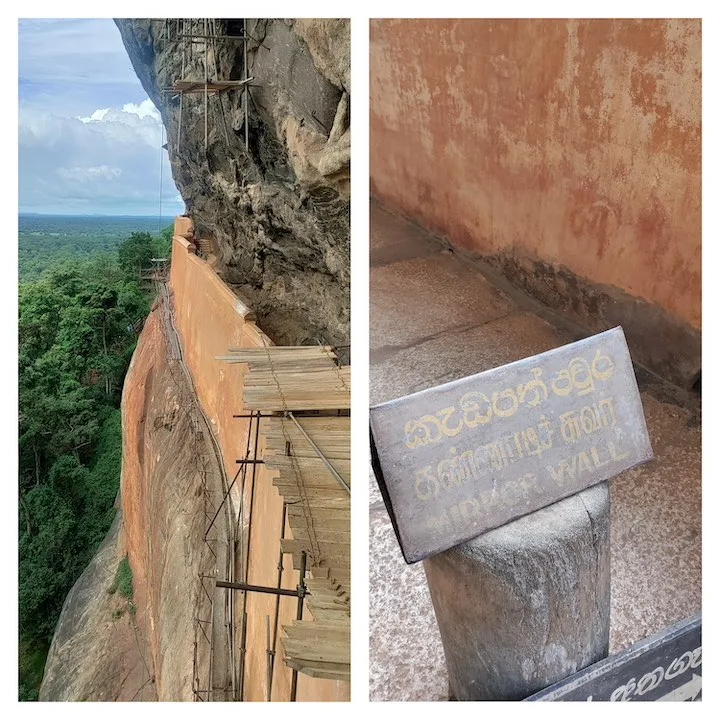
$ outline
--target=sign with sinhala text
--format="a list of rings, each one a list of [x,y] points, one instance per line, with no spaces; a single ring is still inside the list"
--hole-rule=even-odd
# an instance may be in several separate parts
[[[702,681],[702,623],[699,615],[675,625],[617,655],[601,661],[526,699],[526,701],[701,701]]]
[[[620,327],[530,358],[373,407],[370,416],[375,471],[406,561],[412,563],[439,552],[610,478],[653,457],[632,364],[623,331]]]

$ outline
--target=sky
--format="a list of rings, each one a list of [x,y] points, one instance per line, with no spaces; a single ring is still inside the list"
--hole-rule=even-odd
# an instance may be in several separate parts
[[[166,140],[158,112],[143,89],[133,69],[117,28],[111,19],[19,19],[18,52],[19,74],[19,212],[51,214],[155,215],[160,213],[161,155],[162,159],[162,215],[167,216],[183,213],[184,204],[173,182],[166,151],[160,148]]]

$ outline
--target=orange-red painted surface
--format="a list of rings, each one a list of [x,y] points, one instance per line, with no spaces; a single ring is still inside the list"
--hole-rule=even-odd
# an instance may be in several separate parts
[[[371,150],[371,187],[375,197],[466,250],[488,255],[506,251],[561,266],[595,283],[615,286],[634,296],[655,303],[693,327],[700,329],[701,231],[701,22],[697,20],[625,20],[371,20],[370,62]]]
[[[273,344],[253,322],[244,318],[247,308],[204,261],[195,255],[193,246],[177,234],[173,242],[170,283],[172,292],[176,326],[181,343],[184,360],[191,373],[199,402],[214,428],[223,454],[229,479],[235,477],[238,467],[235,461],[244,458],[247,445],[248,420],[234,419],[233,415],[246,413],[242,400],[244,366],[216,360],[217,356],[228,355],[228,349],[235,347],[260,347]],[[256,478],[253,508],[248,582],[256,585],[276,586],[283,500],[265,472],[261,470]],[[250,594],[247,604],[248,621],[245,678],[245,700],[265,700],[266,676],[266,616],[270,616],[271,630],[274,619],[275,598],[268,595]],[[297,700],[336,701],[349,699],[349,683],[312,678],[299,674]],[[273,700],[287,701],[290,697],[291,672],[282,661],[282,647],[278,639],[272,695]],[[281,599],[278,633],[283,624],[291,624],[297,609],[297,600],[285,597]],[[298,572],[293,570],[291,556],[284,556],[283,587],[295,589],[299,580]],[[251,486],[249,472],[244,499],[247,518]],[[236,514],[239,501],[239,487],[235,486],[232,496]],[[237,592],[236,617],[240,618],[242,603]],[[304,619],[312,618],[306,609]],[[288,527],[285,537],[292,537]]]
[[[180,339],[184,360],[192,375],[196,392],[204,411],[214,424],[226,464],[226,472],[231,479],[237,471],[235,460],[244,457],[248,420],[231,418],[233,414],[242,414],[243,365],[227,363],[216,359],[217,356],[228,356],[228,348],[262,346],[262,337],[269,346],[273,343],[251,322],[247,322],[238,310],[241,306],[240,301],[205,262],[194,254],[193,247],[177,235],[173,242],[170,283],[176,328]]]

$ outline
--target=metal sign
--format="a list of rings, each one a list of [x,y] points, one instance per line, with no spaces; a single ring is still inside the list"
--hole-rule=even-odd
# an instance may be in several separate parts
[[[530,358],[373,407],[370,412],[374,469],[406,561],[412,563],[451,547],[610,478],[653,457],[632,364],[623,331],[620,327]]]
[[[532,701],[691,701],[701,700],[702,684],[702,627],[701,614],[683,621],[613,657],[605,659],[526,699]]]

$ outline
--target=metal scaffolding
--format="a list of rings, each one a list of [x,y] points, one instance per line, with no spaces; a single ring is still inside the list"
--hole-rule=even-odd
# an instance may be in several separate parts
[[[184,103],[186,94],[203,94],[205,149],[206,153],[209,146],[209,96],[213,94],[217,99],[226,143],[229,147],[230,142],[223,100],[223,93],[238,91],[245,93],[243,102],[245,151],[249,151],[249,136],[248,113],[250,87],[253,80],[248,74],[247,19],[243,19],[243,35],[232,35],[218,32],[217,20],[205,18],[203,19],[166,19],[162,21],[161,37],[166,50],[170,46],[181,53],[182,60],[180,77],[172,80],[170,85],[161,89],[163,93],[179,97],[178,130],[176,142],[176,152],[180,151],[182,136]],[[224,43],[243,42],[243,79],[235,80],[219,77],[218,48]],[[196,73],[197,65],[191,61],[199,53],[202,59],[202,77],[187,77]]]

